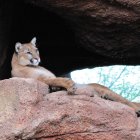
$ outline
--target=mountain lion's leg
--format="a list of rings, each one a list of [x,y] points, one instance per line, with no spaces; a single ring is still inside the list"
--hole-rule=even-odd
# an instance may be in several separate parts
[[[135,111],[138,117],[140,117],[140,107],[139,107],[135,104],[131,102],[119,95],[113,92],[112,93],[110,92],[111,93],[107,92],[106,94],[100,95],[100,97],[105,99],[114,101],[122,103],[127,105],[133,108]]]
[[[68,78],[57,77],[55,78],[50,78],[40,77],[42,78],[38,78],[38,80],[43,82],[51,86],[56,86],[65,88],[68,92],[68,94],[74,94],[76,89],[75,84],[76,83],[72,80]]]
[[[113,101],[119,102],[127,105],[133,108],[135,111],[138,117],[140,117],[140,107],[132,102],[131,102],[120,95],[112,91],[108,88],[98,84],[89,84],[90,87],[91,85],[98,94],[96,94],[102,98]]]

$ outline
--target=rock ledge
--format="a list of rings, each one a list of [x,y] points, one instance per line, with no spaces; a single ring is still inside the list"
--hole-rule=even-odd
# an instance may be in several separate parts
[[[77,95],[72,96],[68,95],[65,91],[61,91],[48,94],[48,86],[43,83],[30,79],[17,78],[13,78],[1,81],[0,82],[0,140],[22,140],[26,139],[39,140],[59,140],[57,139],[66,140],[90,140],[94,139],[99,140],[133,140],[131,139],[140,140],[140,131],[139,124],[140,120],[136,117],[135,112],[129,107],[120,103],[105,100],[98,97],[92,97],[89,93],[95,91],[89,91],[89,89],[83,88],[79,88],[77,91]]]

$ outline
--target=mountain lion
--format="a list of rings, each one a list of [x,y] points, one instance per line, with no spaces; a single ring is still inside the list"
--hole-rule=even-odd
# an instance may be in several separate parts
[[[12,59],[12,71],[11,73],[13,77],[17,77],[30,78],[36,79],[45,83],[49,85],[50,86],[58,87],[62,87],[66,89],[68,92],[68,94],[75,94],[76,88],[76,84],[72,80],[68,78],[56,77],[53,73],[46,69],[40,66],[39,67],[40,59],[39,52],[37,47],[36,46],[36,38],[34,37],[31,41],[30,43],[21,44],[20,42],[16,43],[15,48],[15,52]],[[85,86],[88,86],[92,87],[95,92],[102,98],[118,102],[120,102],[129,106],[133,108],[136,112],[137,116],[140,116],[140,108],[139,104],[136,104],[131,102],[119,95],[107,88],[101,85],[97,84],[89,84]]]

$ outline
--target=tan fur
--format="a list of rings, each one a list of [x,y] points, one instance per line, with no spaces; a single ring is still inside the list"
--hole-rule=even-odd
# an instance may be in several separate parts
[[[37,65],[30,62],[30,60],[35,58],[38,61],[40,61],[39,52],[37,50],[36,45],[35,47],[32,43],[28,43],[26,44],[22,44],[18,46],[19,48],[17,54],[15,52],[12,59],[12,69],[11,73],[13,77],[17,77],[30,78],[36,79],[47,84],[51,86],[56,86],[66,88],[69,94],[73,94],[75,91],[75,84],[72,80],[68,78],[56,77],[53,73],[46,69],[42,67]],[[30,51],[30,55],[29,53]]]

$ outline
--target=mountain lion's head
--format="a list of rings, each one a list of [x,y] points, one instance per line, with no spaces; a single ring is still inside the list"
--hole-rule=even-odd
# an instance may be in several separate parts
[[[38,48],[36,46],[36,37],[35,37],[29,42],[31,43],[28,43],[22,44],[18,42],[19,43],[16,43],[15,47],[15,51],[17,55],[18,61],[19,64],[25,66],[38,66],[40,62],[40,58]]]

